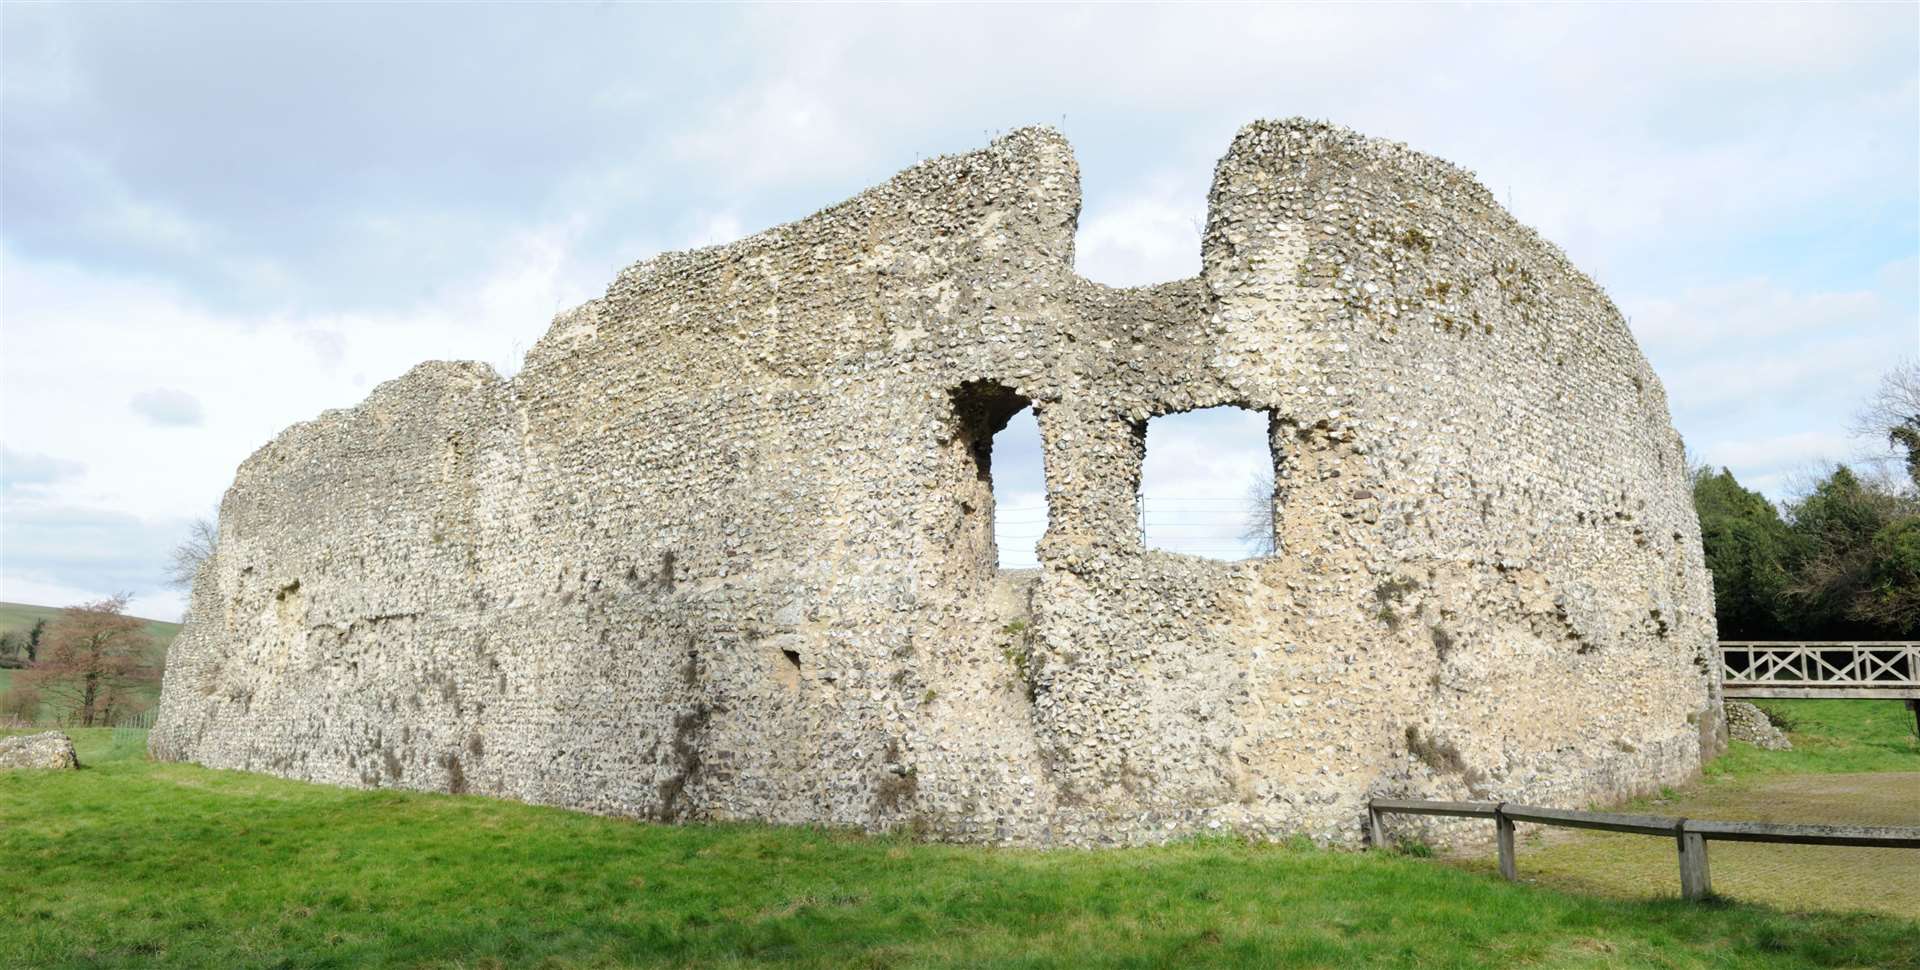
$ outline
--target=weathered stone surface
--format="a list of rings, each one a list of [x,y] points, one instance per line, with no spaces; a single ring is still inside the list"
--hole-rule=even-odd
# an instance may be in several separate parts
[[[77,769],[79,765],[72,740],[59,730],[37,734],[0,737],[0,769]]]
[[[1457,168],[1333,126],[1294,121],[1245,127],[1215,172],[1200,278],[1132,290],[1096,285],[1072,272],[1079,172],[1064,140],[1047,129],[1021,130],[976,153],[927,161],[840,205],[726,246],[660,256],[622,272],[604,296],[559,316],[511,381],[476,363],[425,363],[360,404],[291,428],[244,463],[221,508],[219,550],[202,572],[168,666],[154,755],[336,784],[474,791],[598,812],[666,819],[754,819],[917,830],[952,839],[1049,844],[1145,843],[1211,829],[1356,841],[1369,794],[1582,803],[1683,780],[1722,739],[1710,596],[1681,453],[1660,385],[1602,291]],[[1232,564],[1142,548],[1135,502],[1148,417],[1222,403],[1267,411],[1276,463],[1277,554]],[[1029,401],[1038,412],[1051,514],[1038,573],[1005,578],[994,568],[990,436]]]
[[[1731,739],[1751,743],[1765,750],[1791,750],[1792,746],[1786,733],[1774,725],[1762,710],[1750,703],[1739,701],[1727,701],[1724,705],[1728,733]]]

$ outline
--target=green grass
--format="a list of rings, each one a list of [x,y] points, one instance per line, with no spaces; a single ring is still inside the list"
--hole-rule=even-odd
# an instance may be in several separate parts
[[[1915,737],[1913,713],[1898,700],[1760,700],[1752,703],[1788,721],[1792,751],[1766,751],[1746,743],[1734,742],[1727,753],[1704,769],[1710,777],[1790,773],[1920,772],[1920,740]]]
[[[139,759],[137,732],[74,731],[86,770],[0,773],[0,965],[6,967],[1151,967],[1920,967],[1920,922],[1859,914],[1789,913],[1759,907],[1613,899],[1520,885],[1414,858],[1215,840],[1138,850],[1044,852],[923,844],[823,830],[737,825],[666,827],[473,797],[353,791]]]
[[[1913,736],[1911,714],[1900,701],[1838,700],[1764,700],[1757,703],[1788,721],[1794,751],[1766,751],[1735,741],[1727,753],[1705,767],[1700,783],[1627,802],[1620,810],[1696,818],[1809,823],[1920,826],[1920,741]],[[1920,853],[1914,850],[1715,842],[1709,852],[1715,891],[1736,899],[1789,908],[1861,909],[1920,919]],[[1518,859],[1521,878],[1571,892],[1643,899],[1678,894],[1677,864],[1672,840],[1637,835],[1523,827]],[[1490,849],[1464,855],[1471,871],[1492,872],[1493,858]]]

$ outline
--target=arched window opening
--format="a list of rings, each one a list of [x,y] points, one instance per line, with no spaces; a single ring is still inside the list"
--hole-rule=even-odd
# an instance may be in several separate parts
[[[1028,407],[1017,413],[993,440],[991,477],[995,512],[994,531],[1000,569],[1027,569],[1038,567],[1037,544],[1047,528],[1048,514],[1040,437],[1034,409]]]
[[[962,510],[969,520],[962,539],[975,549],[984,569],[1028,569],[1038,567],[1036,547],[1048,524],[1041,446],[1036,418],[1028,400],[1011,389],[988,380],[964,383],[952,396],[962,439],[971,457],[976,479],[969,494],[962,498]]]
[[[1233,406],[1221,406],[1155,417],[1148,421],[1138,508],[1142,543],[1148,548],[1219,560],[1233,561],[1272,555],[1276,551],[1275,486],[1278,457],[1272,443],[1270,414]]]

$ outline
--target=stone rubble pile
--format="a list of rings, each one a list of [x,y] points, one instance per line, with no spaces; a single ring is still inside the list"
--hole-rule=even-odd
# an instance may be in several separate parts
[[[0,737],[0,769],[77,769],[79,765],[72,740],[65,734],[57,730],[37,734]]]
[[[1727,701],[1724,705],[1729,737],[1733,740],[1744,741],[1766,750],[1791,750],[1792,746],[1786,733],[1775,726],[1763,711],[1753,704],[1741,701]]]

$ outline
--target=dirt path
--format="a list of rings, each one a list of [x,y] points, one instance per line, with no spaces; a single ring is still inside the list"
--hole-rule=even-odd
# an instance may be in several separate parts
[[[1709,848],[1714,891],[1726,897],[1788,909],[1869,910],[1920,919],[1920,850],[1806,846],[1715,842]],[[1920,826],[1920,773],[1768,775],[1704,782],[1675,797],[1637,803],[1630,811],[1710,819],[1840,824]],[[1678,870],[1673,840],[1657,837],[1522,825],[1519,829],[1518,869],[1523,880],[1577,890],[1635,897],[1678,896]],[[1473,869],[1493,869],[1491,849],[1456,860]]]

